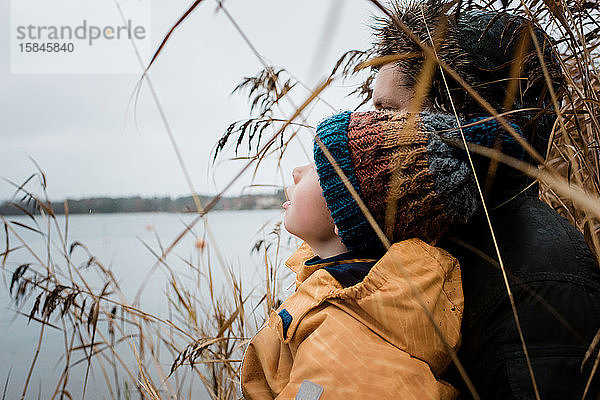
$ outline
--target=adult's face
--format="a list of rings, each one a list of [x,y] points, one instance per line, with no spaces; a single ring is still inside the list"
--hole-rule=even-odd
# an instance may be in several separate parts
[[[374,106],[377,110],[385,110],[400,111],[417,112],[421,111],[419,104],[414,102],[414,89],[408,82],[406,75],[402,73],[398,66],[394,63],[389,63],[380,67],[376,80],[372,98]],[[426,99],[422,107],[427,108],[429,104]]]

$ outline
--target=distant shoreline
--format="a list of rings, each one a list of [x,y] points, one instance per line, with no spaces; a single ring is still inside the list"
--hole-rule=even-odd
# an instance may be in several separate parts
[[[71,199],[66,200],[69,214],[100,214],[123,213],[160,212],[185,213],[193,213],[197,210],[192,196],[184,196],[173,199],[169,197],[152,197],[146,198],[139,196],[131,197],[95,197],[75,200]],[[285,199],[283,191],[279,191],[273,194],[251,194],[238,196],[222,197],[212,210],[239,210],[272,209],[280,208]],[[34,201],[14,201],[0,203],[0,215],[9,216],[32,214],[40,214]],[[65,215],[64,201],[52,201],[52,209],[56,215]],[[214,196],[200,195],[200,202],[205,205],[214,198]]]

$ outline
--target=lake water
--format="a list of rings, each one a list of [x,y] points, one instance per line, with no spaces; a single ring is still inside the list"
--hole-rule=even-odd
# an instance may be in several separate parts
[[[160,266],[150,275],[156,258],[144,243],[159,255],[196,216],[161,213],[128,214],[73,215],[69,217],[67,246],[75,241],[85,244],[91,253],[110,268],[128,302],[132,302],[142,283],[146,282],[138,303],[143,311],[165,318],[169,317],[166,292],[169,275],[164,267]],[[193,286],[197,275],[186,262],[202,267],[209,258],[216,289],[227,291],[230,284],[221,264],[221,260],[248,289],[260,285],[265,278],[264,255],[250,252],[257,240],[274,240],[275,236],[269,233],[281,219],[281,210],[255,210],[211,212],[207,218],[208,232],[203,221],[199,222],[169,254],[167,262],[181,282]],[[34,354],[40,331],[40,324],[35,322],[27,323],[27,317],[15,314],[17,307],[8,292],[12,272],[21,264],[30,262],[37,271],[43,270],[26,249],[21,249],[9,255],[2,277],[3,283],[0,292],[0,355],[0,380],[4,387],[4,380],[9,377],[6,399],[20,399],[26,376]],[[65,338],[62,331],[46,327],[43,342],[26,398],[50,398],[64,367],[63,359]],[[270,251],[270,261],[278,265],[281,271],[281,287],[287,287],[294,280],[281,264],[299,243],[282,230],[280,252],[276,260]],[[110,398],[101,370],[96,367],[92,369],[85,398],[90,399]],[[45,263],[47,256],[45,239],[39,234],[12,224],[15,230]],[[58,237],[54,228],[51,233],[52,261],[59,270],[66,271]],[[67,389],[77,398],[81,398],[84,368],[73,371]],[[82,270],[95,293],[100,293],[103,280],[93,266]],[[82,248],[74,248],[72,260],[83,265],[89,259]],[[6,217],[7,220],[32,225],[32,221],[25,217]],[[167,371],[173,359],[171,355],[165,354],[160,357]],[[5,233],[0,231],[0,253],[5,249]],[[197,245],[197,239],[206,239],[206,247],[200,250]],[[20,244],[14,235],[10,234],[10,247]],[[30,298],[22,310],[28,314],[33,302]],[[64,217],[59,217],[60,227],[64,231]],[[136,371],[134,360],[130,360],[132,370]],[[193,398],[206,398],[200,392]],[[60,321],[53,318],[49,321],[60,325]],[[46,226],[40,226],[39,230],[46,231]],[[134,394],[131,398],[139,398],[139,394]],[[198,301],[208,300],[207,295]]]

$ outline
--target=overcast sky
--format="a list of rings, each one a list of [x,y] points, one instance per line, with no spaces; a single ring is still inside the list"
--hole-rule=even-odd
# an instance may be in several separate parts
[[[47,174],[50,199],[58,199],[105,195],[179,196],[189,194],[190,190],[147,87],[143,87],[137,108],[138,130],[135,126],[132,109],[127,110],[127,103],[139,76],[135,74],[10,74],[10,0],[1,0],[0,23],[4,28],[0,43],[3,56],[0,60],[0,176],[20,183],[36,170],[29,157],[37,161]],[[213,147],[230,122],[249,117],[248,101],[243,95],[229,94],[242,77],[252,75],[261,69],[261,64],[223,13],[216,11],[216,0],[205,0],[174,34],[150,74],[197,192],[214,193],[220,190],[242,166],[243,162],[229,160],[234,155],[231,148],[212,166],[211,159]],[[377,11],[367,0],[226,0],[224,5],[267,61],[277,67],[283,67],[313,88],[327,73],[345,50],[368,48],[372,40],[368,25],[370,16]],[[154,49],[165,33],[192,1],[152,0],[151,40]],[[345,97],[351,83],[336,82],[323,96],[340,111],[357,105],[356,99]],[[282,169],[288,182],[291,168],[307,161],[298,141],[294,143],[283,160]],[[272,161],[259,168],[253,183],[269,185],[282,183]],[[305,115],[311,126],[334,111],[320,103]],[[228,193],[237,194],[252,181],[251,173],[243,176]],[[10,185],[0,181],[0,200],[9,198],[14,191]],[[310,151],[310,132],[304,131],[298,137]],[[299,105],[308,93],[302,90],[294,90],[294,100]],[[289,106],[283,110],[289,115],[291,110]]]

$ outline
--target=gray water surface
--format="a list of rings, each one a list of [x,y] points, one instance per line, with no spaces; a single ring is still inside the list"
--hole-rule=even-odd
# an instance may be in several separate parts
[[[126,214],[73,215],[69,217],[67,246],[76,241],[83,243],[114,274],[125,297],[132,302],[142,283],[147,279],[147,283],[140,297],[139,306],[143,311],[165,318],[169,317],[166,293],[169,274],[160,266],[147,278],[157,258],[143,245],[142,240],[157,253],[168,246],[196,216],[161,213]],[[265,278],[264,267],[264,254],[251,253],[255,241],[263,239],[272,240],[276,237],[268,234],[281,219],[281,210],[214,211],[208,215],[208,227],[216,241],[211,241],[203,222],[198,223],[173,250],[166,260],[180,281],[190,288],[194,287],[198,276],[181,259],[206,267],[206,259],[209,258],[216,289],[226,292],[230,284],[219,260],[223,260],[248,289],[261,285]],[[37,271],[43,270],[25,248],[9,254],[0,285],[0,355],[0,379],[3,388],[5,379],[10,376],[5,399],[20,399],[26,376],[34,354],[40,332],[40,324],[34,321],[27,323],[27,317],[15,314],[17,307],[8,292],[12,272],[21,264],[30,262]],[[63,359],[65,338],[62,331],[46,327],[41,349],[32,377],[26,398],[50,398],[64,367]],[[89,260],[83,248],[75,248],[72,257],[96,293],[101,290],[103,279],[93,265],[87,269],[80,266]],[[85,399],[110,398],[101,370],[96,366],[91,372]],[[13,225],[14,229],[46,263],[47,255],[45,239],[37,233]],[[85,363],[79,368],[74,368],[67,387],[75,398],[81,398]],[[58,269],[66,273],[65,263],[56,229],[51,230],[52,260]],[[281,249],[277,261],[272,254],[271,260],[281,266],[298,242],[282,230]],[[125,345],[121,347],[124,357],[135,371],[135,364],[129,348]],[[293,281],[288,273],[281,271],[281,286],[286,286]],[[7,220],[33,225],[31,219],[24,217],[8,217]],[[160,357],[167,371],[173,358],[166,353]],[[197,247],[197,238],[207,239],[207,245],[201,252]],[[5,233],[0,231],[0,254],[5,249]],[[28,313],[33,303],[31,298],[24,304],[23,311]],[[21,244],[11,233],[10,247]],[[200,290],[200,299],[208,301],[208,295]],[[65,218],[58,218],[63,234]],[[50,321],[61,326],[61,321],[53,317]],[[41,218],[39,230],[47,231]],[[197,399],[206,397],[199,388]],[[133,392],[131,398],[139,398],[139,394]]]

